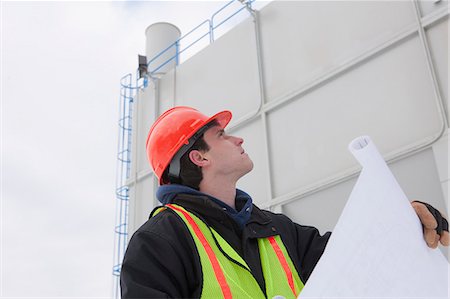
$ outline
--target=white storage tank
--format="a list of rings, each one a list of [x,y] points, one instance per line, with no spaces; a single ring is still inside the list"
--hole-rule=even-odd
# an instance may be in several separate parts
[[[158,22],[160,23],[155,23],[147,27],[145,31],[146,37],[146,52],[147,60],[149,64],[148,71],[154,75],[160,75],[164,74],[178,64],[178,44],[177,42],[181,35],[179,28],[172,24],[164,22]]]

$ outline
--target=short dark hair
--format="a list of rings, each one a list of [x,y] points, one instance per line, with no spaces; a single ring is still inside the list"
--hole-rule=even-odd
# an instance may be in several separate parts
[[[179,184],[187,186],[197,190],[199,190],[199,185],[203,178],[202,170],[201,167],[193,163],[190,159],[189,155],[191,151],[196,150],[205,152],[209,151],[210,148],[204,139],[204,134],[202,134],[194,143],[190,149],[181,157],[180,162],[180,175],[178,179],[168,175],[169,166],[164,171],[162,177],[163,182],[171,184]],[[216,120],[214,120],[207,125],[210,127],[220,125]]]

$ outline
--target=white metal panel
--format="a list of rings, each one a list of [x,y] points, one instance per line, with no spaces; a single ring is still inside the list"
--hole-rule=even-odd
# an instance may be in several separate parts
[[[407,196],[411,200],[420,200],[428,202],[439,210],[444,211],[447,204],[447,200],[444,197],[440,183],[438,170],[435,161],[433,152],[431,148],[429,148],[419,153],[391,164],[390,166],[394,175]]]
[[[282,206],[282,212],[295,222],[304,225],[313,226],[319,229],[320,233],[323,234],[328,231],[332,231],[337,222],[351,192],[353,187],[356,182],[356,177],[336,185]]]
[[[138,184],[134,185],[132,188],[136,199],[133,206],[131,207],[130,214],[132,213],[134,216],[129,223],[129,231],[134,231],[138,229],[149,217],[150,213],[153,209],[155,205],[155,191],[157,191],[153,189],[153,176],[147,176],[138,181]]]
[[[133,129],[133,137],[136,135],[133,139],[132,170],[137,169],[137,172],[131,171],[130,183],[129,227],[128,231],[133,232],[148,219],[148,214],[152,209],[154,205],[152,200],[154,196],[155,191],[153,187],[153,175],[148,175],[142,178],[138,179],[142,173],[150,173],[151,169],[146,154],[146,143],[148,131],[155,120],[155,87],[154,82],[150,82],[149,86],[143,90],[139,90],[134,100],[133,111],[134,128]]]
[[[231,133],[233,135],[242,137],[244,140],[243,147],[254,163],[254,167],[252,171],[241,179],[238,183],[238,187],[251,195],[254,203],[259,204],[270,200],[268,181],[268,174],[266,158],[264,149],[265,145],[264,140],[264,133],[260,119],[258,119],[239,129]]]
[[[337,1],[333,2],[323,1],[274,1],[261,11],[261,22],[264,60],[267,80],[267,94],[268,100],[274,100],[303,86],[313,79],[340,65],[344,62],[378,45],[414,24],[414,13],[412,4],[407,1]]]
[[[140,205],[139,202],[142,201],[141,197],[136,197],[135,186],[136,185],[130,185],[129,188],[129,192],[130,198],[128,204],[128,214],[127,221],[128,241],[139,226],[136,224],[141,222],[143,221],[136,216],[138,216],[136,212],[136,207]]]
[[[442,182],[442,187],[444,198],[448,199],[445,201],[446,205],[446,209],[444,210],[442,210],[444,214],[448,215],[446,216],[450,215],[450,208],[448,200],[449,196],[450,185],[449,184],[449,180]],[[448,220],[448,217],[447,218]]]
[[[449,168],[450,163],[449,154],[449,131],[447,130],[445,134],[442,136],[438,142],[434,143],[432,147],[437,168],[440,182],[442,186],[444,197],[448,204],[448,202],[448,183],[450,179]],[[447,210],[448,206],[447,204]]]
[[[249,18],[196,55],[192,57],[177,68],[176,105],[187,105],[195,107],[207,114],[213,114],[220,110],[228,109],[233,111],[234,115],[233,122],[258,108],[260,101],[257,60],[255,56],[255,37],[253,24]]]
[[[415,144],[421,140],[438,133],[440,128],[439,115],[435,102],[434,94],[419,39],[415,37],[372,59],[304,96],[268,114],[270,147],[272,153],[273,189],[275,195],[280,195],[302,186],[306,186],[325,179],[356,165],[346,149],[347,143],[355,137],[364,134],[370,135],[380,150],[384,154]]]
[[[418,0],[419,4],[420,10],[422,16],[425,16],[434,12],[440,9],[444,9],[449,6],[448,5],[448,1],[446,0]]]
[[[159,108],[158,115],[178,104],[175,101],[175,86],[176,74],[177,70],[174,68],[165,74],[159,81],[158,94]]]
[[[448,102],[448,85],[449,79],[448,75],[449,69],[449,60],[448,62],[449,50],[448,46],[449,38],[449,27],[448,17],[443,20],[433,25],[426,30],[427,39],[429,44],[432,58],[437,77],[442,98],[443,98],[446,111],[448,120],[450,113]]]
[[[133,118],[137,118],[137,126],[132,130],[135,135],[137,132],[137,137],[136,141],[137,147],[133,153],[136,155],[131,159],[136,159],[137,168],[137,172],[139,172],[150,169],[146,153],[146,145],[147,135],[151,126],[155,119],[154,114],[154,103],[155,99],[154,94],[153,83],[147,89],[139,91],[137,96],[135,99],[135,107],[137,111],[134,111]]]

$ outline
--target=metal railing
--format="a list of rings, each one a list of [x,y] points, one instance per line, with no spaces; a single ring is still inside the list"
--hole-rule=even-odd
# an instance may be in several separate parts
[[[180,55],[184,53],[193,46],[197,44],[206,37],[209,37],[209,44],[213,43],[215,39],[214,32],[221,26],[244,10],[251,9],[251,5],[255,0],[241,1],[237,0],[230,1],[213,14],[210,19],[208,19],[202,22],[190,31],[175,41],[156,55],[147,63],[149,75],[151,77],[162,68],[169,63],[173,61],[178,65],[180,60]],[[224,14],[226,9],[235,3],[239,3],[241,4],[238,9],[223,17],[223,20],[219,20],[216,25],[216,18],[219,16]],[[175,48],[175,54],[159,64],[151,68],[150,64],[154,63],[159,58]],[[187,45],[181,47],[182,43],[186,41]],[[195,36],[195,34],[200,34],[200,37]],[[188,40],[193,37],[193,41]]]

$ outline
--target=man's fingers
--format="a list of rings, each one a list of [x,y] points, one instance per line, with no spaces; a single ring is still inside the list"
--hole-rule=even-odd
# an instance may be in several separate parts
[[[440,241],[443,246],[449,246],[450,244],[450,239],[449,232],[447,231],[443,231],[440,238]]]
[[[411,203],[421,222],[423,227],[424,238],[427,244],[431,248],[437,248],[439,242],[444,246],[450,246],[450,238],[448,230],[448,222],[444,216],[437,210],[429,204],[418,201],[415,201]]]
[[[437,230],[425,228],[424,231],[424,237],[426,242],[429,247],[434,248],[436,247],[438,242],[439,242],[439,236],[436,231]],[[433,245],[436,243],[436,246]]]
[[[412,202],[412,205],[420,219],[423,226],[427,229],[433,229],[433,230],[437,228],[437,222],[433,215],[432,214],[425,205],[419,202]]]
[[[433,249],[437,248],[439,243],[440,235],[439,235],[436,233],[435,239],[433,243],[432,242],[431,246],[428,247],[431,247]]]

